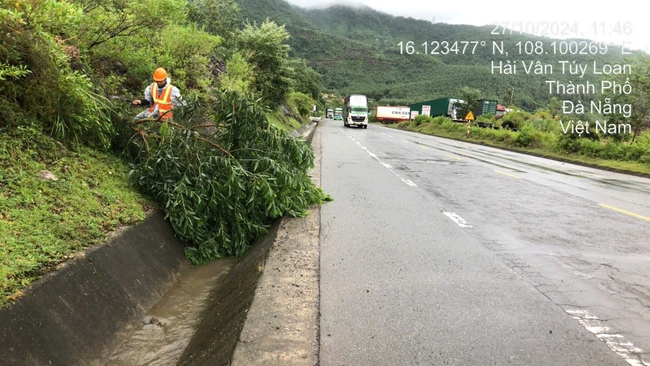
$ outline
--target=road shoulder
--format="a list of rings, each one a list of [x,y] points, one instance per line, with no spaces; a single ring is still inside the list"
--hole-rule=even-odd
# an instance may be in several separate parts
[[[283,219],[275,242],[268,257],[243,329],[233,356],[232,365],[317,365],[319,353],[318,327],[319,305],[319,259],[320,207],[313,207],[305,218],[287,218]],[[315,167],[310,173],[315,184],[320,187],[320,133],[316,127],[311,144],[315,153]]]

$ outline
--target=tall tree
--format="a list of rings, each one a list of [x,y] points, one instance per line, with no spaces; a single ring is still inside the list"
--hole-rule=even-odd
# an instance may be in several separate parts
[[[274,22],[267,20],[261,26],[246,24],[238,38],[238,47],[248,58],[247,62],[254,66],[255,78],[253,84],[254,88],[269,105],[278,106],[284,102],[291,85],[291,71],[287,61],[290,48],[286,42],[290,36],[283,26],[279,26]]]
[[[309,67],[304,59],[293,59],[288,61],[288,64],[292,71],[292,79],[293,81],[292,86],[295,91],[310,95],[313,100],[321,100],[321,93],[322,89],[321,84],[321,75],[313,69]]]
[[[154,0],[126,2],[119,0],[79,0],[75,3],[80,4],[84,14],[83,21],[79,29],[78,39],[81,44],[88,49],[93,48],[115,38],[121,38],[139,35],[143,31],[154,32],[161,29],[166,25],[172,23],[179,23],[186,19],[186,6],[184,1],[178,0]]]
[[[457,104],[460,108],[460,118],[464,118],[469,112],[475,110],[479,105],[478,101],[481,97],[481,90],[465,86],[460,89],[460,98],[463,102]]]
[[[239,14],[240,8],[234,0],[190,0],[188,3],[188,15],[190,20],[194,22],[208,32],[222,37],[226,43],[226,46],[231,46],[231,42],[233,41],[240,22]]]

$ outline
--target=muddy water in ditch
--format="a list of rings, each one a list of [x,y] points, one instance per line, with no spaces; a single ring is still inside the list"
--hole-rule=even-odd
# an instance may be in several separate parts
[[[212,291],[237,262],[237,259],[222,259],[200,266],[187,268],[181,274],[178,281],[150,311],[143,318],[141,323],[110,357],[106,365],[115,366],[123,366],[146,365],[152,366],[175,365],[178,361],[193,336],[200,321],[200,316]]]

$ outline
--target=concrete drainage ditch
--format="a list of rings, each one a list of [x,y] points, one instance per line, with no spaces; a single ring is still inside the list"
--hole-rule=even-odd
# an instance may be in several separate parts
[[[279,222],[274,224],[266,237],[255,245],[245,256],[237,260],[228,259],[197,267],[191,266],[183,256],[184,244],[178,241],[160,212],[111,240],[109,244],[90,251],[68,262],[56,272],[34,283],[16,303],[0,311],[0,357],[3,365],[29,366],[54,365],[133,365],[137,364],[160,365],[228,365],[245,319],[246,312],[252,301],[260,273],[259,269],[274,242]]]

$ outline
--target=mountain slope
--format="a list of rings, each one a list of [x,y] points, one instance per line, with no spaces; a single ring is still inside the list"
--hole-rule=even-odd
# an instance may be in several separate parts
[[[366,7],[358,8],[335,6],[324,9],[305,9],[293,6],[281,0],[237,0],[243,17],[260,22],[268,18],[286,26],[291,35],[292,56],[306,58],[311,66],[321,73],[327,90],[343,94],[352,93],[363,93],[380,102],[402,104],[448,96],[457,96],[460,89],[465,86],[481,89],[483,97],[506,102],[514,89],[515,104],[530,110],[545,106],[550,99],[545,75],[525,75],[521,63],[537,62],[554,65],[555,71],[551,79],[567,83],[571,76],[558,73],[558,56],[553,56],[549,39],[521,34],[491,35],[493,27],[444,24],[393,16]],[[563,55],[561,59],[583,63],[596,61],[602,64],[624,62],[619,52],[610,51],[603,55]],[[507,60],[518,64],[519,72],[513,75],[492,74],[491,63]],[[546,53],[527,53],[525,47],[528,41],[531,46],[540,41],[544,41]],[[492,42],[502,42],[508,55],[495,54]],[[443,40],[451,46],[456,44],[460,49],[443,54]],[[414,47],[412,54],[405,54],[408,41]],[[437,55],[425,54],[425,41],[427,53],[439,45]],[[597,78],[592,74],[585,77],[594,83]],[[589,100],[589,96],[583,96],[582,101]],[[567,98],[577,100],[580,96]]]

